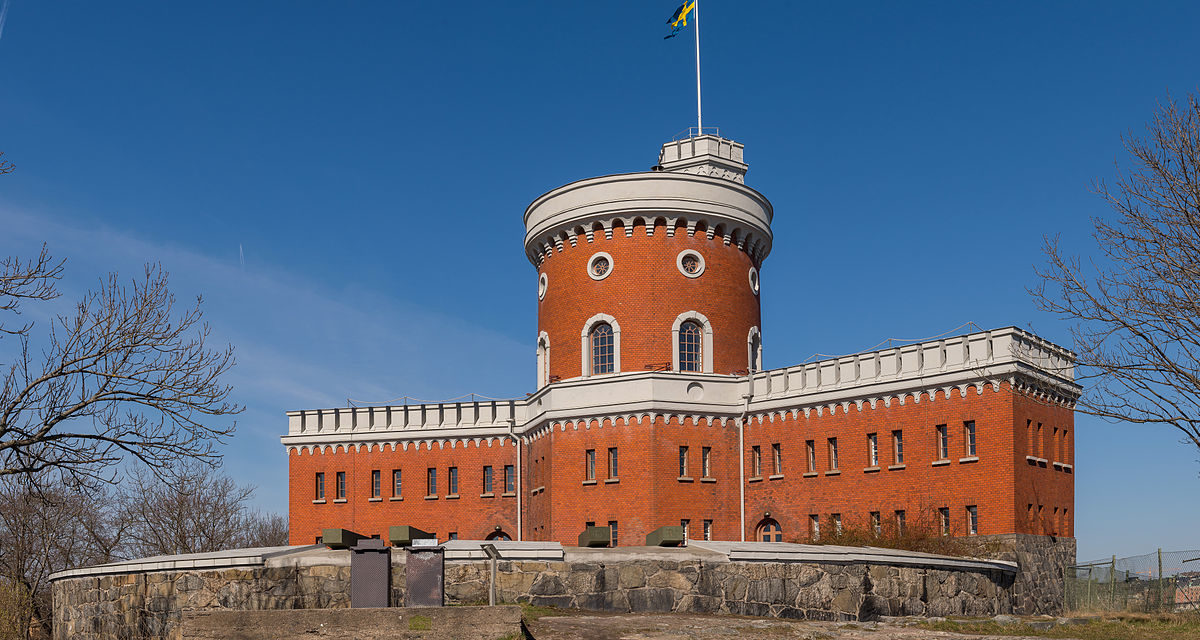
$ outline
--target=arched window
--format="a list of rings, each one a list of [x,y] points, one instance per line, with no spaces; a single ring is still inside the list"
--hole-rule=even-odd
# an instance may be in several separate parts
[[[768,518],[761,521],[757,528],[755,539],[759,541],[768,542],[783,542],[782,529],[776,520]]]
[[[543,331],[539,336],[537,351],[537,380],[538,388],[546,386],[549,382],[549,356],[550,350],[549,337],[547,333]]]
[[[679,361],[679,371],[696,372],[703,372],[703,330],[699,324],[694,321],[689,320],[680,325],[678,337]]]
[[[608,314],[600,313],[591,317],[584,324],[580,332],[581,344],[581,376],[587,376],[602,374],[613,374],[621,371],[621,328],[616,318]]]
[[[672,371],[711,373],[715,372],[713,357],[713,328],[706,317],[697,311],[688,311],[678,315],[672,326]]]
[[[590,333],[591,365],[591,375],[614,373],[615,355],[614,334],[611,326],[604,321],[593,326]]]
[[[495,541],[511,541],[511,536],[502,530],[496,530],[487,536],[486,540]]]
[[[762,369],[762,343],[760,333],[758,327],[752,327],[748,337],[748,371],[752,373]]]

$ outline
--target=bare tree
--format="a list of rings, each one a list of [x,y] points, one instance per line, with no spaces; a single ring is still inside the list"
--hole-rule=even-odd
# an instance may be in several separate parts
[[[123,552],[131,557],[189,553],[201,553],[241,547],[286,545],[286,518],[251,511],[248,506],[254,491],[253,486],[240,485],[207,464],[188,462],[179,466],[170,483],[164,483],[156,476],[143,470],[137,470],[122,487],[120,515],[124,528]]]
[[[102,280],[98,288],[85,294],[71,315],[59,315],[48,328],[40,351],[31,347],[31,323],[6,332],[19,342],[13,362],[0,380],[0,477],[16,474],[27,475],[57,471],[78,479],[111,479],[110,468],[128,454],[160,473],[181,459],[218,460],[213,445],[234,432],[235,423],[211,425],[210,421],[237,414],[242,408],[228,401],[231,389],[219,380],[235,363],[232,346],[213,351],[205,345],[210,330],[201,321],[200,301],[176,313],[176,301],[168,286],[168,274],[157,265],[147,265],[143,276],[125,283],[115,273]],[[59,295],[54,284],[62,275],[63,262],[54,262],[44,247],[38,258],[25,262],[12,257],[0,263],[0,313],[17,313],[22,302],[51,300]]]
[[[15,166],[9,161],[3,158],[5,152],[0,152],[0,175],[10,173],[15,170]]]
[[[1071,331],[1086,391],[1078,406],[1082,411],[1106,418],[1131,422],[1170,425],[1181,431],[1189,442],[1200,450],[1200,99],[1190,94],[1182,105],[1168,97],[1147,125],[1145,136],[1126,135],[1121,139],[1133,162],[1129,171],[1118,167],[1115,185],[1099,181],[1093,189],[1107,201],[1116,216],[1116,220],[1093,219],[1101,259],[1083,263],[1076,257],[1064,256],[1056,238],[1046,241],[1047,266],[1037,271],[1043,282],[1031,291],[1039,307],[1076,322]]]

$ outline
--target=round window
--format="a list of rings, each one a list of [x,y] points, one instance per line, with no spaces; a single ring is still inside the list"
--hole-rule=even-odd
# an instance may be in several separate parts
[[[539,301],[544,299],[547,291],[548,285],[548,279],[546,273],[539,274],[538,285],[538,297]]]
[[[694,250],[684,250],[677,255],[677,266],[681,273],[690,278],[695,278],[700,276],[705,270],[705,262],[702,256]]]
[[[757,270],[755,267],[751,267],[748,278],[749,280],[750,287],[754,295],[758,295],[760,288],[759,275]]]
[[[612,272],[613,266],[613,261],[612,256],[605,252],[598,252],[591,257],[588,263],[587,270],[589,277],[595,280],[601,280],[605,278]]]

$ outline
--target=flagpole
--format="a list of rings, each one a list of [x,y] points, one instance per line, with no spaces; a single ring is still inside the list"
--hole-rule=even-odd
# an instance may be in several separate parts
[[[701,93],[700,58],[699,9],[699,0],[695,0],[694,9],[696,57],[696,74],[697,96],[697,136],[703,135],[702,122]]]

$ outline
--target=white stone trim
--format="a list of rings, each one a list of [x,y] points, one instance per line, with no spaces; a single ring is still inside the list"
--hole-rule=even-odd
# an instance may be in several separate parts
[[[693,249],[686,249],[677,253],[676,265],[681,274],[688,278],[698,278],[703,274],[706,268],[706,264],[703,255],[699,252]],[[683,266],[683,259],[690,254],[696,256],[699,261],[699,270],[695,273],[688,273]]]
[[[615,263],[612,257],[609,253],[601,251],[594,254],[589,258],[586,267],[587,274],[592,279],[598,281],[606,278],[613,273],[615,267]],[[599,258],[603,258],[608,261],[609,267],[607,271],[601,275],[596,275],[593,270],[592,266]]]
[[[752,372],[762,371],[762,339],[760,329],[756,326],[752,326],[748,334],[747,341],[748,370]],[[758,337],[757,348],[755,350],[755,338]]]
[[[589,335],[594,325],[600,322],[606,322],[612,327],[614,339],[614,373],[620,373],[621,369],[620,364],[621,343],[620,338],[620,325],[613,316],[599,312],[586,321],[581,332],[581,372],[583,377],[592,377],[590,356],[591,352]],[[611,374],[598,374],[602,376]]]
[[[680,327],[686,321],[690,320],[698,322],[703,327],[702,360],[703,373],[710,373],[714,372],[713,359],[713,329],[707,317],[697,311],[692,310],[679,314],[672,325],[672,371],[680,371],[679,336]]]
[[[536,355],[537,369],[537,389],[546,386],[549,382],[550,339],[547,332],[543,331],[539,335],[537,345]]]
[[[755,297],[759,295],[761,287],[760,276],[758,271],[755,266],[751,266],[748,275],[748,279],[751,290]]]
[[[540,273],[538,280],[538,297],[539,301],[544,299],[548,289],[548,277],[546,273]]]

